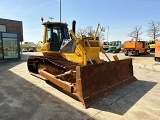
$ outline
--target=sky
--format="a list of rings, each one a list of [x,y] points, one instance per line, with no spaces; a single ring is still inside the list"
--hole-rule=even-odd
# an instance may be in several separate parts
[[[157,22],[160,21],[160,0],[61,0],[61,22],[67,22],[69,29],[71,29],[72,21],[76,19],[76,28],[85,28],[92,25],[95,30],[99,24],[106,29],[104,33],[106,41],[108,35],[108,41],[120,40],[123,42],[132,39],[128,35],[133,29],[133,27],[138,26],[142,26],[141,32],[144,33],[140,36],[142,40],[147,40],[152,39],[147,36],[147,29],[149,29],[149,22],[153,21]],[[22,21],[23,25],[23,34],[25,42],[32,42],[37,43],[42,40],[43,34],[43,28],[41,20],[41,17],[43,17],[44,21],[48,21],[50,17],[55,18],[51,21],[60,21],[60,0],[1,0],[0,5],[0,18],[10,19],[15,20]]]

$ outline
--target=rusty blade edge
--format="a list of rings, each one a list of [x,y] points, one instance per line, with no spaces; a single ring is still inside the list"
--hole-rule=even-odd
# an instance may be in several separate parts
[[[89,96],[84,98],[80,98],[83,99],[85,108],[87,108],[96,102],[112,92],[113,92],[121,88],[122,88],[127,85],[136,80],[138,80],[133,76],[127,79],[122,82],[119,82],[119,84],[114,85],[111,87],[106,88]]]

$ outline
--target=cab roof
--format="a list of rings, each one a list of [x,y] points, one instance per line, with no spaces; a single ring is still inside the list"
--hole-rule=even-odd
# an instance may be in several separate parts
[[[57,25],[69,25],[67,23],[61,22],[51,22],[50,21],[42,23],[42,25],[50,25],[48,24]]]

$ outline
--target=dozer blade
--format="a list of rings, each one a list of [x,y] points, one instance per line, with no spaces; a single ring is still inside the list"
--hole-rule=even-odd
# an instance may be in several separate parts
[[[135,80],[136,80],[134,76],[133,77],[133,72],[132,59],[123,59],[125,60],[114,61],[97,64],[79,67],[76,68],[76,87],[77,91],[76,94],[79,99],[84,105],[86,108],[88,107],[97,101],[101,98],[110,93],[130,83]]]

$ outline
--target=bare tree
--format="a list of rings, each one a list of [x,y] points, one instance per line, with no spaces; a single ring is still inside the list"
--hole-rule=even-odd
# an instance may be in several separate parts
[[[94,30],[92,26],[89,26],[85,28],[78,28],[76,32],[77,37],[78,36],[82,36],[83,35],[88,36],[89,33],[93,33],[91,34],[95,35],[96,31]],[[104,40],[105,38],[104,37],[104,33],[103,35],[102,31],[98,31],[97,36],[101,39],[99,40]]]
[[[86,29],[85,28],[81,28],[81,27],[76,30],[76,35],[79,36],[85,35],[86,36],[88,34]]]
[[[160,35],[160,22],[151,21],[149,24],[149,28],[147,32],[148,34],[147,33],[148,36],[153,38],[154,40],[158,38]]]
[[[88,26],[86,29],[88,33],[96,34],[95,33],[95,31],[92,26]]]
[[[135,26],[134,28],[133,26],[133,31],[128,34],[129,37],[133,37],[131,38],[136,40],[136,41],[140,39],[140,35],[143,33],[141,31],[142,27],[140,26]]]

